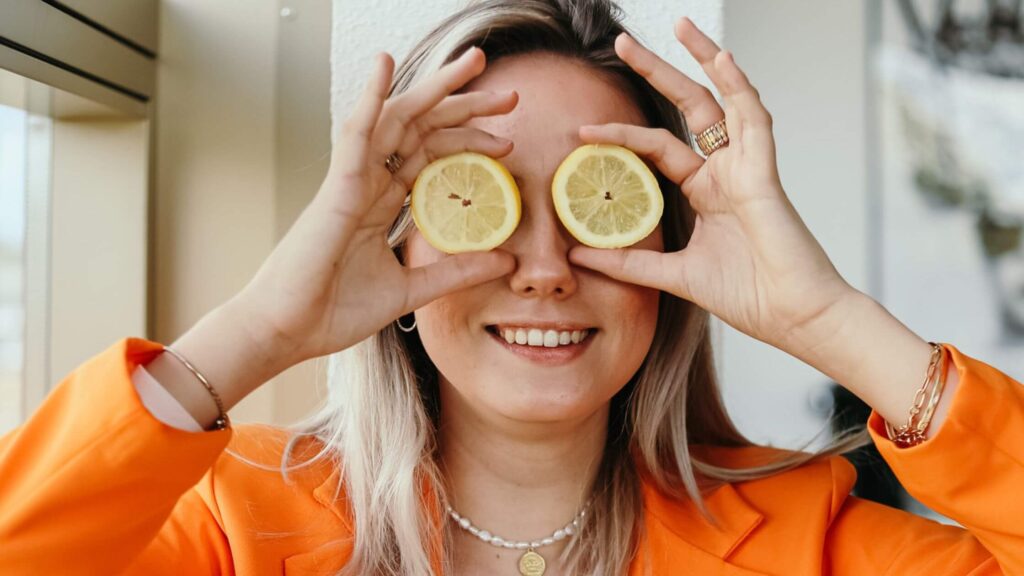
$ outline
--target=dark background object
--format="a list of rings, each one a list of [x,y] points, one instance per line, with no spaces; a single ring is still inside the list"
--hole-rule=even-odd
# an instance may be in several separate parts
[[[905,491],[875,446],[872,444],[847,453],[843,455],[856,467],[858,477],[852,493],[856,496],[897,508],[906,509]],[[830,386],[835,414],[830,421],[833,434],[837,434],[845,430],[862,425],[866,422],[871,411],[869,406],[852,393],[834,382]]]

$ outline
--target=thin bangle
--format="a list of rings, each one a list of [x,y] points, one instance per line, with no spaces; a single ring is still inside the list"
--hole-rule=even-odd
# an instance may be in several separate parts
[[[222,401],[219,395],[204,376],[189,362],[179,353],[168,346],[164,346],[163,350],[169,353],[183,364],[197,377],[212,397],[216,404],[219,414],[216,420],[214,421],[212,430],[220,430],[230,427],[230,422],[229,418],[223,407]]]

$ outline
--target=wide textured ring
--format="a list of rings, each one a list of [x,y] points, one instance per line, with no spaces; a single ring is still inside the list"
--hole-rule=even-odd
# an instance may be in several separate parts
[[[392,152],[394,153],[389,154],[385,160],[385,167],[393,176],[399,171],[401,167],[405,160],[396,152]]]
[[[696,141],[705,158],[718,149],[725,146],[729,143],[729,139],[725,119],[722,119],[699,134],[695,136]]]

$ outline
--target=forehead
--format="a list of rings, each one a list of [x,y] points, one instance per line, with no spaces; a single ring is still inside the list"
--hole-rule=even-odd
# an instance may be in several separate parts
[[[464,91],[480,90],[493,91],[516,90],[519,95],[519,102],[515,109],[504,115],[471,119],[467,124],[513,140],[516,147],[502,162],[514,165],[523,162],[529,162],[529,172],[553,171],[565,156],[582,143],[577,136],[580,125],[616,122],[645,125],[644,117],[634,101],[608,75],[574,59],[548,53],[532,53],[501,58],[489,64],[485,72],[468,84]]]

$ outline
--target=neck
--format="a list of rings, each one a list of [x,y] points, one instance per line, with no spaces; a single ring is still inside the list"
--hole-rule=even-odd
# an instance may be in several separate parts
[[[576,420],[544,423],[512,421],[499,415],[476,413],[447,383],[441,382],[441,420],[439,430],[439,446],[451,506],[476,526],[506,540],[519,541],[539,540],[562,528],[573,519],[588,498],[604,452],[608,419],[608,404],[594,413]],[[504,556],[518,557],[523,551],[502,550],[482,542],[457,528],[457,539],[470,552],[493,555],[500,551]],[[559,555],[567,543],[568,539],[537,550],[550,562]]]

